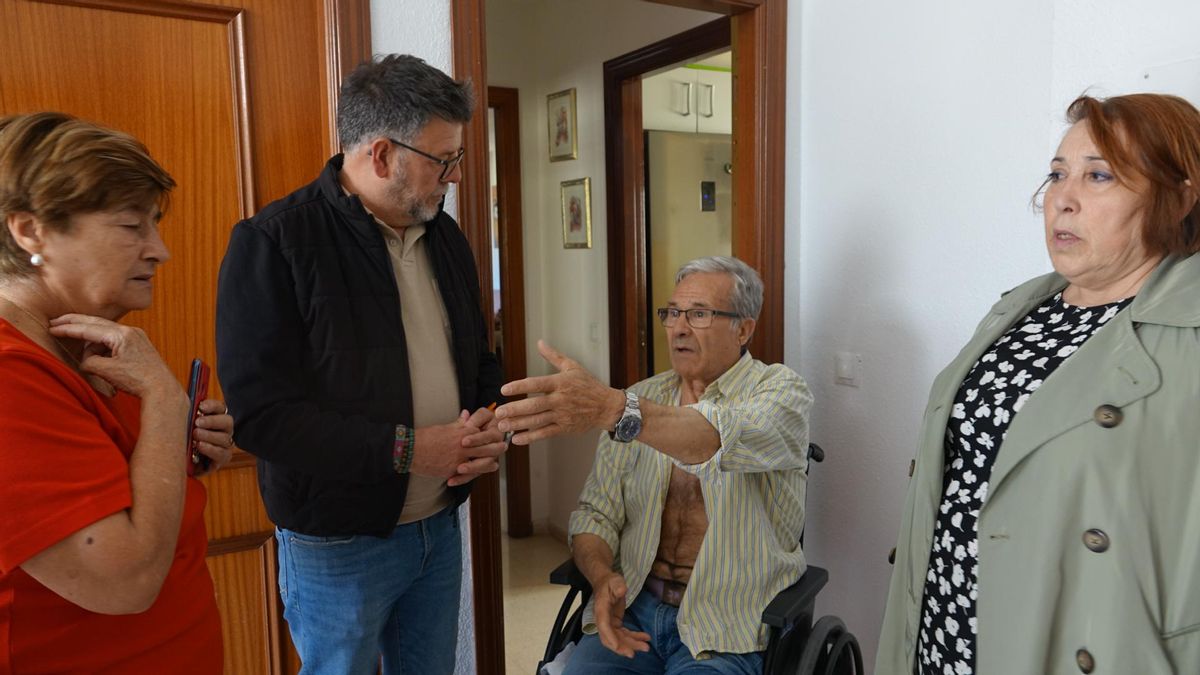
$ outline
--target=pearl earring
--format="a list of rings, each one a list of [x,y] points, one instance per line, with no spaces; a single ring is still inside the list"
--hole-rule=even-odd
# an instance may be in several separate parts
[[[40,267],[44,265],[45,260],[43,256],[39,253],[33,253],[30,258],[30,264],[35,267]]]

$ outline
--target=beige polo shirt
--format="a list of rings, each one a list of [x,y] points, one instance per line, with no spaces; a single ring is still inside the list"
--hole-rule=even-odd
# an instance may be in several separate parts
[[[371,213],[382,233],[389,253],[399,294],[402,321],[405,333],[412,390],[414,428],[451,423],[459,414],[459,391],[451,347],[452,338],[449,320],[426,250],[424,223],[407,227],[403,236]],[[411,473],[405,503],[398,524],[415,522],[431,516],[451,504],[445,480]]]
[[[448,316],[430,264],[426,247],[424,223],[407,227],[403,237],[395,230],[376,219],[386,241],[399,291],[402,319],[407,343],[415,428],[450,423],[460,414],[457,375],[451,351],[451,331]],[[411,474],[404,509],[399,520],[401,524],[414,522],[425,518],[443,509],[451,503],[444,479]]]

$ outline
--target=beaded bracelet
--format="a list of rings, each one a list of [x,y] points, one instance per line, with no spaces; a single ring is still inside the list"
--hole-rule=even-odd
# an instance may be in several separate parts
[[[393,467],[398,474],[405,474],[409,473],[413,460],[415,440],[415,429],[399,423],[395,428],[395,437],[393,451]]]

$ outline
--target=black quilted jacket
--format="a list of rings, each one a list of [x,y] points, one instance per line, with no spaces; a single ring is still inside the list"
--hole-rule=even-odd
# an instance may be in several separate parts
[[[394,274],[383,236],[356,196],[344,196],[337,179],[343,157],[333,156],[318,179],[235,226],[220,270],[217,307],[217,372],[231,413],[236,417],[236,445],[258,457],[258,482],[269,516],[279,527],[319,536],[362,534],[386,536],[393,530],[404,503],[408,479],[395,473],[391,462],[395,424],[412,424],[412,399],[422,384],[410,382],[407,347]],[[469,245],[454,220],[441,211],[427,226],[427,250],[450,320],[461,407],[472,410],[499,400],[502,375],[498,362],[488,348],[476,269]],[[451,488],[458,503],[465,499],[469,486]]]

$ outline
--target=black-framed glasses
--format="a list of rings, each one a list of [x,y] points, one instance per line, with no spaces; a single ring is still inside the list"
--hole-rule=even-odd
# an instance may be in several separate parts
[[[663,307],[655,310],[658,317],[663,326],[668,327],[673,326],[681,315],[684,315],[689,326],[693,328],[709,328],[717,316],[724,316],[733,319],[742,318],[738,313],[705,308],[696,308],[685,310],[672,307]]]
[[[445,182],[448,177],[461,162],[465,154],[465,148],[460,148],[456,155],[449,159],[443,159],[425,152],[395,139],[388,137],[390,142],[413,152],[441,165],[443,170],[439,176],[439,182]]]

